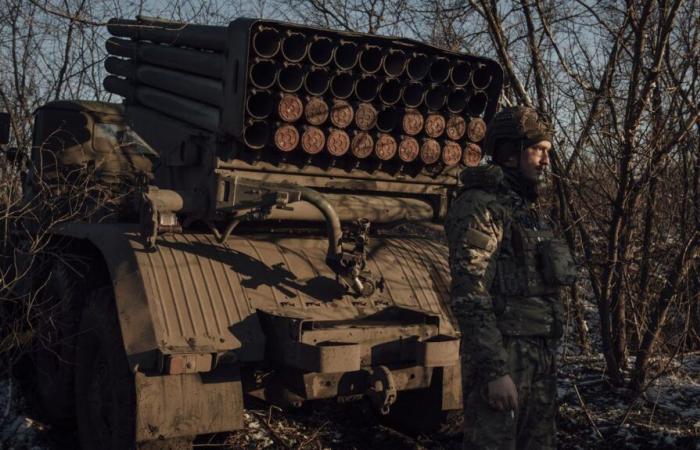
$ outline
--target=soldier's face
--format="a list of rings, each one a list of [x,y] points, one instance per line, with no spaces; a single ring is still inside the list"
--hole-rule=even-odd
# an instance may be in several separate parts
[[[549,165],[549,153],[552,147],[551,141],[543,140],[528,147],[522,152],[521,159],[521,174],[526,180],[537,183],[543,181],[545,176],[546,171]]]

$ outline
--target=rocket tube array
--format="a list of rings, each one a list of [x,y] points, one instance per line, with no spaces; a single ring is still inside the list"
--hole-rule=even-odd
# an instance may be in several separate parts
[[[490,68],[476,59],[395,41],[292,27],[276,23],[257,23],[249,29],[248,49],[241,140],[252,152],[278,152],[282,154],[373,161],[381,168],[392,162],[399,165],[471,165],[476,159],[485,126],[483,117],[490,101],[487,91],[494,78]],[[139,27],[143,22],[118,20],[109,22],[108,29],[115,36],[107,41],[109,56],[104,64],[111,75],[104,82],[108,90],[135,100],[145,106],[213,131],[220,120],[223,94],[222,74],[225,67],[226,27],[180,25],[176,41],[168,24],[157,27]]]

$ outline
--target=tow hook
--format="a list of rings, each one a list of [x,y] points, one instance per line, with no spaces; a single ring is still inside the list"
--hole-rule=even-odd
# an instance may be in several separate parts
[[[382,365],[374,368],[366,369],[368,376],[368,386],[367,394],[374,405],[380,410],[381,414],[386,415],[390,412],[390,408],[397,398],[397,392],[395,383],[391,372],[387,367]]]

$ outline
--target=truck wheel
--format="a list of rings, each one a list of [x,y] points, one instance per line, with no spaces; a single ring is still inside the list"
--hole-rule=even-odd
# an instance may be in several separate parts
[[[124,348],[116,310],[115,299],[111,286],[96,289],[88,298],[86,307],[83,312],[77,346],[76,363],[75,391],[79,441],[83,450],[122,450],[135,449],[144,450],[187,449],[191,448],[191,438],[182,438],[154,441],[135,444],[136,397],[134,375],[130,370]]]
[[[75,348],[79,326],[82,297],[80,280],[62,263],[57,262],[52,265],[47,283],[40,288],[35,286],[38,297],[37,303],[42,312],[41,326],[34,344],[34,349],[23,364],[25,366],[20,375],[24,380],[30,404],[40,419],[59,428],[73,428],[75,424],[74,382]]]

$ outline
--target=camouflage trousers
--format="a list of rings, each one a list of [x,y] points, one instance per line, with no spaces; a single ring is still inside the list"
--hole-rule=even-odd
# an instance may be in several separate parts
[[[519,407],[514,411],[498,411],[489,405],[487,397],[487,383],[476,379],[477,384],[472,386],[465,400],[465,421],[463,449],[495,450],[556,449],[556,432],[555,421],[557,408],[556,401],[556,385],[555,346],[545,338],[529,337],[504,337],[504,346],[508,356],[507,365],[509,373],[518,391]]]

